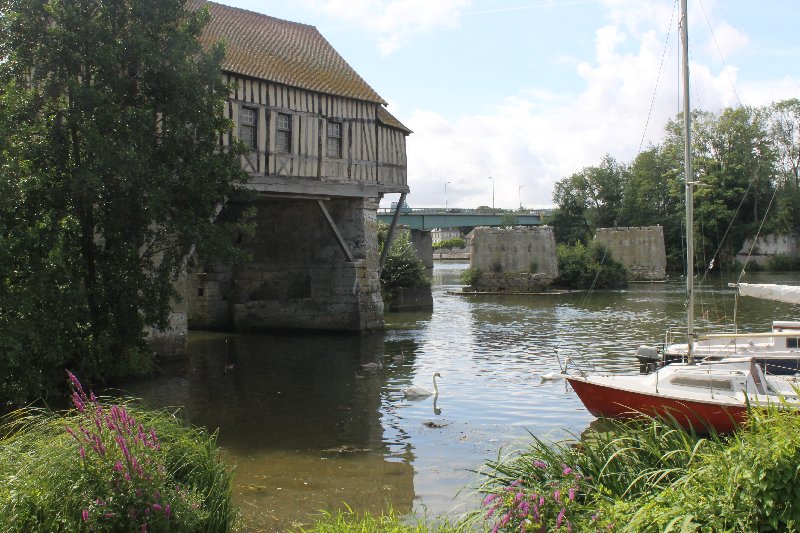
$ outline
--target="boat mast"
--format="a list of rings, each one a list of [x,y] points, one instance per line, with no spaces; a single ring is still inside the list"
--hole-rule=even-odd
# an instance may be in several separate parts
[[[686,289],[688,302],[687,306],[688,364],[694,364],[693,342],[694,338],[693,324],[694,320],[694,294],[693,271],[694,267],[693,232],[693,190],[691,156],[691,142],[690,129],[691,123],[689,93],[688,32],[687,0],[681,0],[681,29],[683,82],[683,105],[685,149],[684,157],[685,161],[685,184],[687,263]]]

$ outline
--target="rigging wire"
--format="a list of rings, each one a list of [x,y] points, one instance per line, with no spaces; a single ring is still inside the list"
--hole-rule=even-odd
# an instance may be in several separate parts
[[[719,55],[737,102],[741,106],[742,104],[737,91],[729,68],[717,40],[712,26],[702,0],[700,0],[699,3],[702,10],[711,35],[717,51]]]
[[[647,117],[638,148],[637,153],[641,153],[644,142],[645,136],[649,127],[649,123],[652,116],[653,111],[660,84],[661,78],[664,68],[665,59],[668,51],[672,33],[672,30],[668,30],[658,71],[658,73]],[[668,28],[673,28],[673,22],[677,6],[677,1],[674,1],[673,8]]]

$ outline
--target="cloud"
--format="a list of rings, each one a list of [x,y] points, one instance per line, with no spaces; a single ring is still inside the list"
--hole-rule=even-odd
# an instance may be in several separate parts
[[[665,28],[653,21],[648,29],[646,22],[646,7],[615,19],[617,8],[641,3],[615,1],[608,18],[618,21],[598,28],[595,33],[593,56],[578,63],[575,68],[584,84],[575,94],[555,94],[544,86],[529,86],[495,103],[487,112],[459,117],[451,121],[433,111],[420,109],[407,114],[397,114],[415,133],[408,138],[409,205],[417,207],[444,205],[444,181],[448,181],[447,194],[449,207],[473,207],[492,204],[492,175],[496,207],[513,208],[521,203],[528,208],[552,206],[553,183],[589,166],[598,164],[607,152],[621,162],[631,162],[641,148],[661,141],[665,124],[681,110],[678,71],[678,44],[673,34],[669,52],[664,58]],[[713,66],[693,60],[691,67],[693,107],[714,111],[738,103],[730,80],[737,74],[733,65],[727,73],[716,61]],[[730,51],[745,42],[733,27],[718,36]],[[760,104],[755,94],[765,88],[747,84],[747,103]]]
[[[411,41],[415,36],[458,27],[462,9],[470,5],[472,0],[305,0],[306,8],[321,10],[334,19],[342,20],[356,25],[375,35],[381,55],[387,55]]]

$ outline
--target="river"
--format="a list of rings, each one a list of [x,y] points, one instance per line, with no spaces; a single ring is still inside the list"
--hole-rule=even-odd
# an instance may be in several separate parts
[[[449,294],[460,290],[459,275],[468,265],[437,263],[434,269],[434,312],[387,314],[385,332],[361,336],[299,333],[263,334],[229,334],[194,332],[189,337],[189,360],[169,367],[157,378],[126,384],[125,391],[156,407],[176,406],[191,423],[218,430],[224,460],[237,468],[234,495],[249,531],[282,531],[307,522],[321,509],[334,510],[346,503],[353,509],[380,512],[389,502],[399,513],[457,514],[477,504],[473,489],[481,478],[473,472],[485,462],[525,446],[530,433],[549,440],[579,435],[593,419],[564,381],[543,381],[541,375],[560,370],[557,356],[581,356],[603,371],[636,372],[635,348],[663,340],[666,329],[684,324],[685,292],[681,281],[632,285],[627,290],[548,296],[466,296]],[[708,325],[731,323],[735,300],[723,279],[699,283],[696,295],[698,322]],[[797,318],[798,306],[745,299],[740,303],[738,326],[747,332],[768,329],[772,320]],[[405,399],[402,390],[413,384],[432,389],[431,376],[440,371],[439,398]],[[797,283],[797,275],[750,274],[743,281]]]

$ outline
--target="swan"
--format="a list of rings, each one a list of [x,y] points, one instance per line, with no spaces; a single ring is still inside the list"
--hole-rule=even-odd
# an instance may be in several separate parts
[[[404,396],[408,398],[420,398],[429,396],[434,395],[438,397],[438,388],[436,378],[442,375],[438,372],[433,373],[433,382],[434,392],[429,391],[429,390],[422,387],[416,386],[412,386],[408,388],[403,391]]]
[[[548,372],[548,373],[541,375],[541,380],[544,381],[557,380],[561,380],[565,379],[565,374],[562,372]]]

